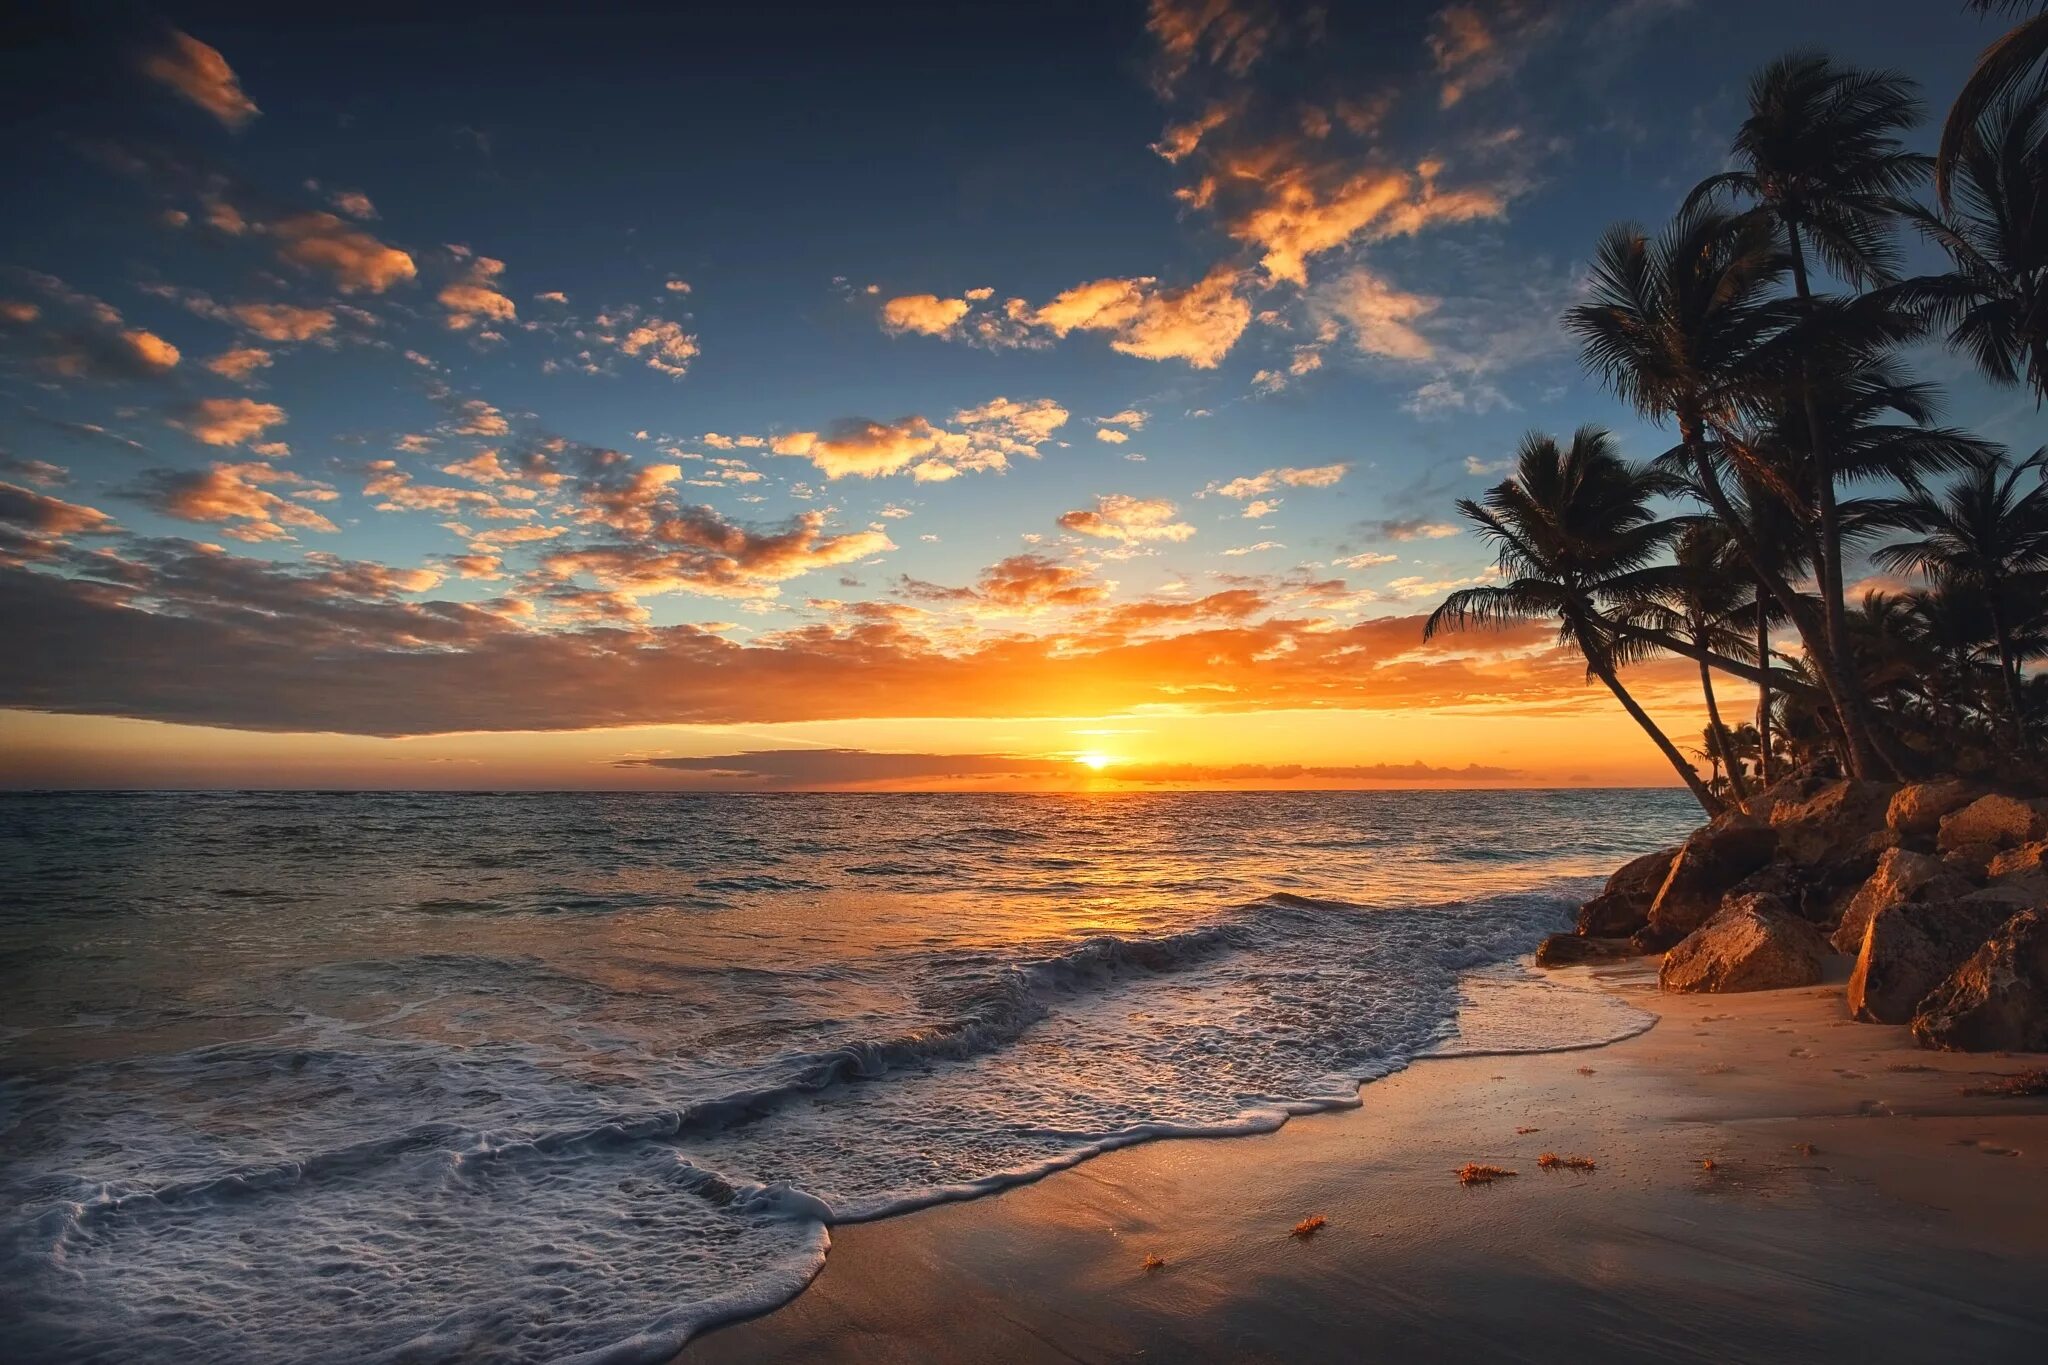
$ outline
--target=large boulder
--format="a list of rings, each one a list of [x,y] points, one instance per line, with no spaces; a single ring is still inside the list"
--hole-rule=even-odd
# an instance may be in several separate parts
[[[1943,852],[1978,845],[1989,845],[1997,849],[2009,848],[2043,838],[2048,832],[2048,817],[2043,808],[2048,802],[2023,800],[2009,795],[1994,794],[1983,797],[1942,817],[1939,823],[1938,846]]]
[[[2004,906],[2008,915],[2035,908],[2048,908],[2048,875],[2037,873],[2017,873],[1992,882],[1988,886],[1970,891],[1962,899],[1974,903],[1988,903]]]
[[[2048,1051],[2048,914],[2034,909],[2014,916],[1999,927],[1983,945],[1925,998],[1911,1021],[1913,1034],[1925,1046],[1958,1051]]]
[[[1966,779],[1950,778],[1935,781],[1910,784],[1899,789],[1892,798],[1886,813],[1886,825],[1901,836],[1912,839],[1931,839],[1937,834],[1941,818],[1968,804],[1982,794],[1982,788]]]
[[[1560,933],[1547,936],[1536,949],[1535,960],[1539,967],[1554,968],[1638,956],[1628,937],[1590,936],[1573,933]]]
[[[1584,904],[1578,913],[1577,930],[1581,935],[1626,937],[1647,924],[1649,911],[1679,851],[1676,846],[1641,856],[1625,864],[1610,876],[1601,893]]]
[[[1650,908],[1647,928],[1656,936],[1674,941],[1696,930],[1719,910],[1723,896],[1738,883],[1771,861],[1779,839],[1776,830],[1753,820],[1739,819],[1718,827],[1711,826],[1696,831],[1684,842]]]
[[[1924,997],[1977,950],[2012,911],[1996,903],[1946,900],[1896,903],[1881,908],[1869,921],[1848,986],[1848,1003],[1852,1016],[1865,1022],[1900,1024],[1908,1022]]]
[[[1717,915],[1666,953],[1659,972],[1659,985],[1666,991],[1729,993],[1814,985],[1820,981],[1826,945],[1816,929],[1792,912],[1782,900],[1766,894],[1754,894],[1730,901]]]
[[[1860,952],[1865,931],[1873,916],[1887,906],[1918,900],[1941,900],[1960,899],[1975,888],[1939,858],[1897,848],[1886,851],[1880,858],[1876,868],[1848,902],[1830,940],[1837,952],[1852,954]]]
[[[1870,836],[1886,829],[1888,809],[1898,789],[1897,784],[1850,779],[1831,782],[1803,800],[1779,800],[1770,811],[1770,826],[1778,831],[1781,854],[1803,863],[1821,863],[1838,859],[1863,846]]]

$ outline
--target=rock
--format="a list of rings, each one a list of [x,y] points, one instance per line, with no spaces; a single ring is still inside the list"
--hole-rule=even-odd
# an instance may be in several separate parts
[[[1941,859],[1956,873],[1974,882],[1980,882],[1988,878],[1988,865],[2000,851],[1996,845],[1988,843],[1972,843],[1958,846],[1941,851]]]
[[[1858,954],[1870,919],[1882,908],[1919,899],[1959,899],[1975,888],[1939,858],[1903,849],[1892,849],[1883,854],[1875,869],[1850,900],[1830,941],[1837,952]]]
[[[1731,902],[1750,895],[1767,894],[1781,898],[1794,913],[1811,922],[1825,913],[1825,889],[1813,869],[1789,862],[1774,860],[1744,878],[1723,895],[1722,909]]]
[[[1592,936],[1627,936],[1647,924],[1648,912],[1679,851],[1676,846],[1641,856],[1625,864],[1610,876],[1601,893],[1584,904],[1579,911],[1577,928],[1578,934]]]
[[[2003,905],[2010,914],[2029,909],[2048,907],[2048,875],[2036,873],[2019,873],[1994,882],[1985,887],[1971,891],[1962,898],[1967,902]]]
[[[2011,913],[2001,905],[1963,900],[1894,903],[1881,908],[1870,920],[1848,986],[1848,1004],[1853,1017],[1866,1022],[1898,1024],[1909,1022],[1922,999],[1974,952]]]
[[[1770,825],[1779,832],[1781,853],[1801,862],[1814,863],[1841,857],[1862,843],[1867,837],[1886,828],[1889,805],[1899,789],[1896,784],[1871,781],[1845,780],[1828,783],[1805,800],[1780,800],[1770,812]]]
[[[1968,804],[1982,794],[1982,787],[1965,779],[1952,778],[1908,785],[1895,792],[1886,813],[1886,825],[1893,831],[1907,838],[1933,838],[1937,833],[1942,817]]]
[[[1986,872],[1993,880],[2024,874],[2048,874],[2048,840],[2042,840],[1999,852],[1988,861]]]
[[[1937,845],[1944,852],[1970,845],[1986,844],[2002,849],[2039,839],[2048,833],[2048,822],[2040,808],[2043,803],[2025,801],[2008,795],[1995,794],[1985,796],[1941,818]]]
[[[1980,948],[1927,996],[1912,1020],[1913,1035],[1925,1046],[1957,1051],[2048,1051],[2048,915],[2036,910],[2017,914],[1998,928]]]
[[[1666,991],[1727,993],[1814,985],[1820,981],[1826,945],[1816,930],[1789,910],[1782,900],[1765,893],[1736,899],[1666,954],[1659,972],[1659,985]]]
[[[1673,942],[1697,929],[1720,908],[1724,894],[1770,861],[1777,846],[1778,832],[1753,820],[1742,819],[1718,828],[1712,826],[1696,831],[1684,842],[1650,908],[1647,927]]]
[[[1628,937],[1589,936],[1572,933],[1560,933],[1548,936],[1537,948],[1535,958],[1537,965],[1552,968],[1639,956]]]

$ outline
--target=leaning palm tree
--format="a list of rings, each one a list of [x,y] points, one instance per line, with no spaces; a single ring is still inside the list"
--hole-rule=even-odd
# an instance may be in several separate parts
[[[1549,436],[1533,432],[1520,443],[1515,474],[1489,490],[1481,501],[1459,500],[1458,508],[1496,550],[1504,584],[1455,591],[1427,618],[1425,640],[1446,629],[1499,628],[1529,620],[1556,619],[1560,644],[1580,657],[1654,743],[1710,816],[1722,808],[1695,770],[1622,685],[1618,670],[1647,651],[1620,631],[1610,615],[1635,613],[1670,585],[1671,568],[1658,562],[1675,529],[1652,512],[1648,501],[1663,488],[1659,477],[1621,460],[1608,433],[1585,426],[1564,450]]]
[[[1956,207],[1945,217],[1908,205],[1910,221],[1949,256],[1952,268],[1948,274],[1909,281],[1895,291],[1903,300],[1924,307],[1938,325],[1947,329],[1950,346],[1969,355],[1986,377],[2000,384],[2027,384],[2038,401],[2048,401],[2048,82],[1989,108],[1957,151],[1954,186]]]
[[[1886,568],[1922,572],[1935,582],[1979,596],[1991,621],[2002,692],[2013,739],[2024,747],[2027,742],[2025,710],[2021,703],[2020,654],[2014,620],[2016,603],[2038,603],[2048,580],[2048,487],[2040,473],[2048,463],[2048,446],[2016,465],[2001,453],[1986,454],[1941,495],[1922,489],[1872,508],[1872,521],[1917,535],[1880,548],[1872,558]],[[2035,481],[2031,490],[2020,487],[2030,474]]]
[[[2026,88],[2030,78],[2040,82],[2048,49],[2048,0],[1969,0],[1968,7],[1981,13],[2000,12],[2019,14],[2035,11],[1982,52],[1955,101],[1943,129],[1936,163],[1935,184],[1942,207],[1950,207],[1954,172],[1975,129],[1986,113],[2006,98]]]
[[[1808,265],[1808,250],[1843,282],[1866,287],[1892,281],[1896,257],[1890,232],[1902,197],[1927,175],[1930,158],[1906,150],[1898,137],[1921,118],[1914,82],[1901,74],[1842,68],[1820,53],[1794,53],[1770,63],[1751,80],[1750,112],[1733,141],[1735,168],[1705,180],[1691,193],[1688,206],[1729,195],[1750,201],[1785,246],[1802,323],[1819,321]],[[1816,391],[1823,378],[1814,371],[1824,351],[1808,336],[1792,334],[1792,386],[1805,407],[1817,477],[1820,584],[1830,642],[1840,642],[1847,632],[1841,569],[1841,535],[1834,483],[1835,461]]]
[[[1675,572],[1669,601],[1676,631],[1703,649],[1739,656],[1750,648],[1747,628],[1751,606],[1747,577],[1738,565],[1726,530],[1709,519],[1688,522],[1674,541]],[[1709,719],[1705,734],[1714,751],[1716,769],[1725,764],[1729,785],[1737,802],[1746,808],[1751,798],[1740,762],[1733,750],[1730,730],[1722,720],[1711,667],[1703,656],[1698,662],[1700,684]]]
[[[1732,425],[1772,377],[1758,359],[1798,319],[1796,309],[1770,293],[1789,265],[1769,222],[1752,215],[1736,216],[1704,204],[1683,211],[1655,242],[1633,223],[1610,228],[1596,249],[1587,302],[1567,311],[1564,324],[1580,337],[1582,359],[1645,417],[1675,420],[1696,490],[1728,529],[1752,569],[1797,628],[1815,677],[1838,716],[1845,743],[1844,762],[1854,776],[1866,776],[1876,761],[1866,713],[1827,638],[1824,616],[1792,589],[1773,554],[1744,523],[1715,466],[1715,429]]]

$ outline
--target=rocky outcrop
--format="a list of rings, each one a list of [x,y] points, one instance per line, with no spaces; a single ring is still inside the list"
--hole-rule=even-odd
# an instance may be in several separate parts
[[[2048,914],[2028,910],[2003,923],[1984,944],[1926,997],[1911,1021],[1913,1035],[1925,1046],[1958,1051],[2048,1051]]]
[[[1780,854],[1809,865],[1839,859],[1863,847],[1871,836],[1886,829],[1889,807],[1899,789],[1896,784],[1872,781],[1842,780],[1828,783],[1805,800],[1780,800],[1770,811],[1770,826],[1778,832]]]
[[[1999,904],[1961,900],[1894,903],[1880,908],[1869,921],[1848,986],[1848,1004],[1853,1017],[1866,1022],[1897,1024],[1909,1022],[1923,998],[1973,954],[2011,913]]]
[[[2043,814],[2048,802],[2023,800],[2009,795],[1995,794],[1985,796],[1943,817],[1939,822],[1938,847],[1944,852],[1982,845],[2001,850],[2035,841],[2048,835],[2048,814]]]
[[[1538,967],[1553,968],[1632,957],[1638,955],[1630,940],[1625,937],[1583,935],[1575,933],[1560,933],[1548,936],[1537,948],[1535,958]]]
[[[1873,916],[1885,907],[1917,900],[1959,899],[1974,889],[1973,885],[1937,857],[1896,848],[1884,852],[1875,869],[1849,900],[1829,941],[1838,953],[1854,954],[1860,951],[1865,931]]]
[[[1932,839],[1937,835],[1941,818],[1968,804],[1983,794],[1982,786],[1964,779],[1953,778],[1907,785],[1894,794],[1886,812],[1886,826],[1908,840]]]
[[[1676,846],[1641,856],[1625,864],[1609,877],[1601,893],[1584,904],[1578,913],[1577,932],[1581,935],[1600,937],[1626,937],[1647,924],[1650,909],[1679,851]]]
[[[1990,903],[2005,907],[2007,914],[2014,914],[2027,909],[2048,908],[2048,876],[2036,873],[2018,873],[1993,882],[1988,886],[1970,891],[1963,899],[1970,902]]]
[[[1764,893],[1732,899],[1712,919],[1667,952],[1659,971],[1660,986],[1667,991],[1728,993],[1813,985],[1820,981],[1826,945],[1816,930],[1793,913],[1782,900]]]
[[[1770,863],[1779,838],[1775,829],[1750,819],[1739,819],[1697,830],[1682,845],[1650,908],[1646,930],[1651,941],[1674,942],[1699,928],[1720,909],[1723,896],[1745,878]]]

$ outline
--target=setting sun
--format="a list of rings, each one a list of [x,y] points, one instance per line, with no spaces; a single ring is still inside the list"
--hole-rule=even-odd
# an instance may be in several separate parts
[[[1117,761],[1113,756],[1099,752],[1091,751],[1076,755],[1074,759],[1077,763],[1094,771],[1101,771]]]

